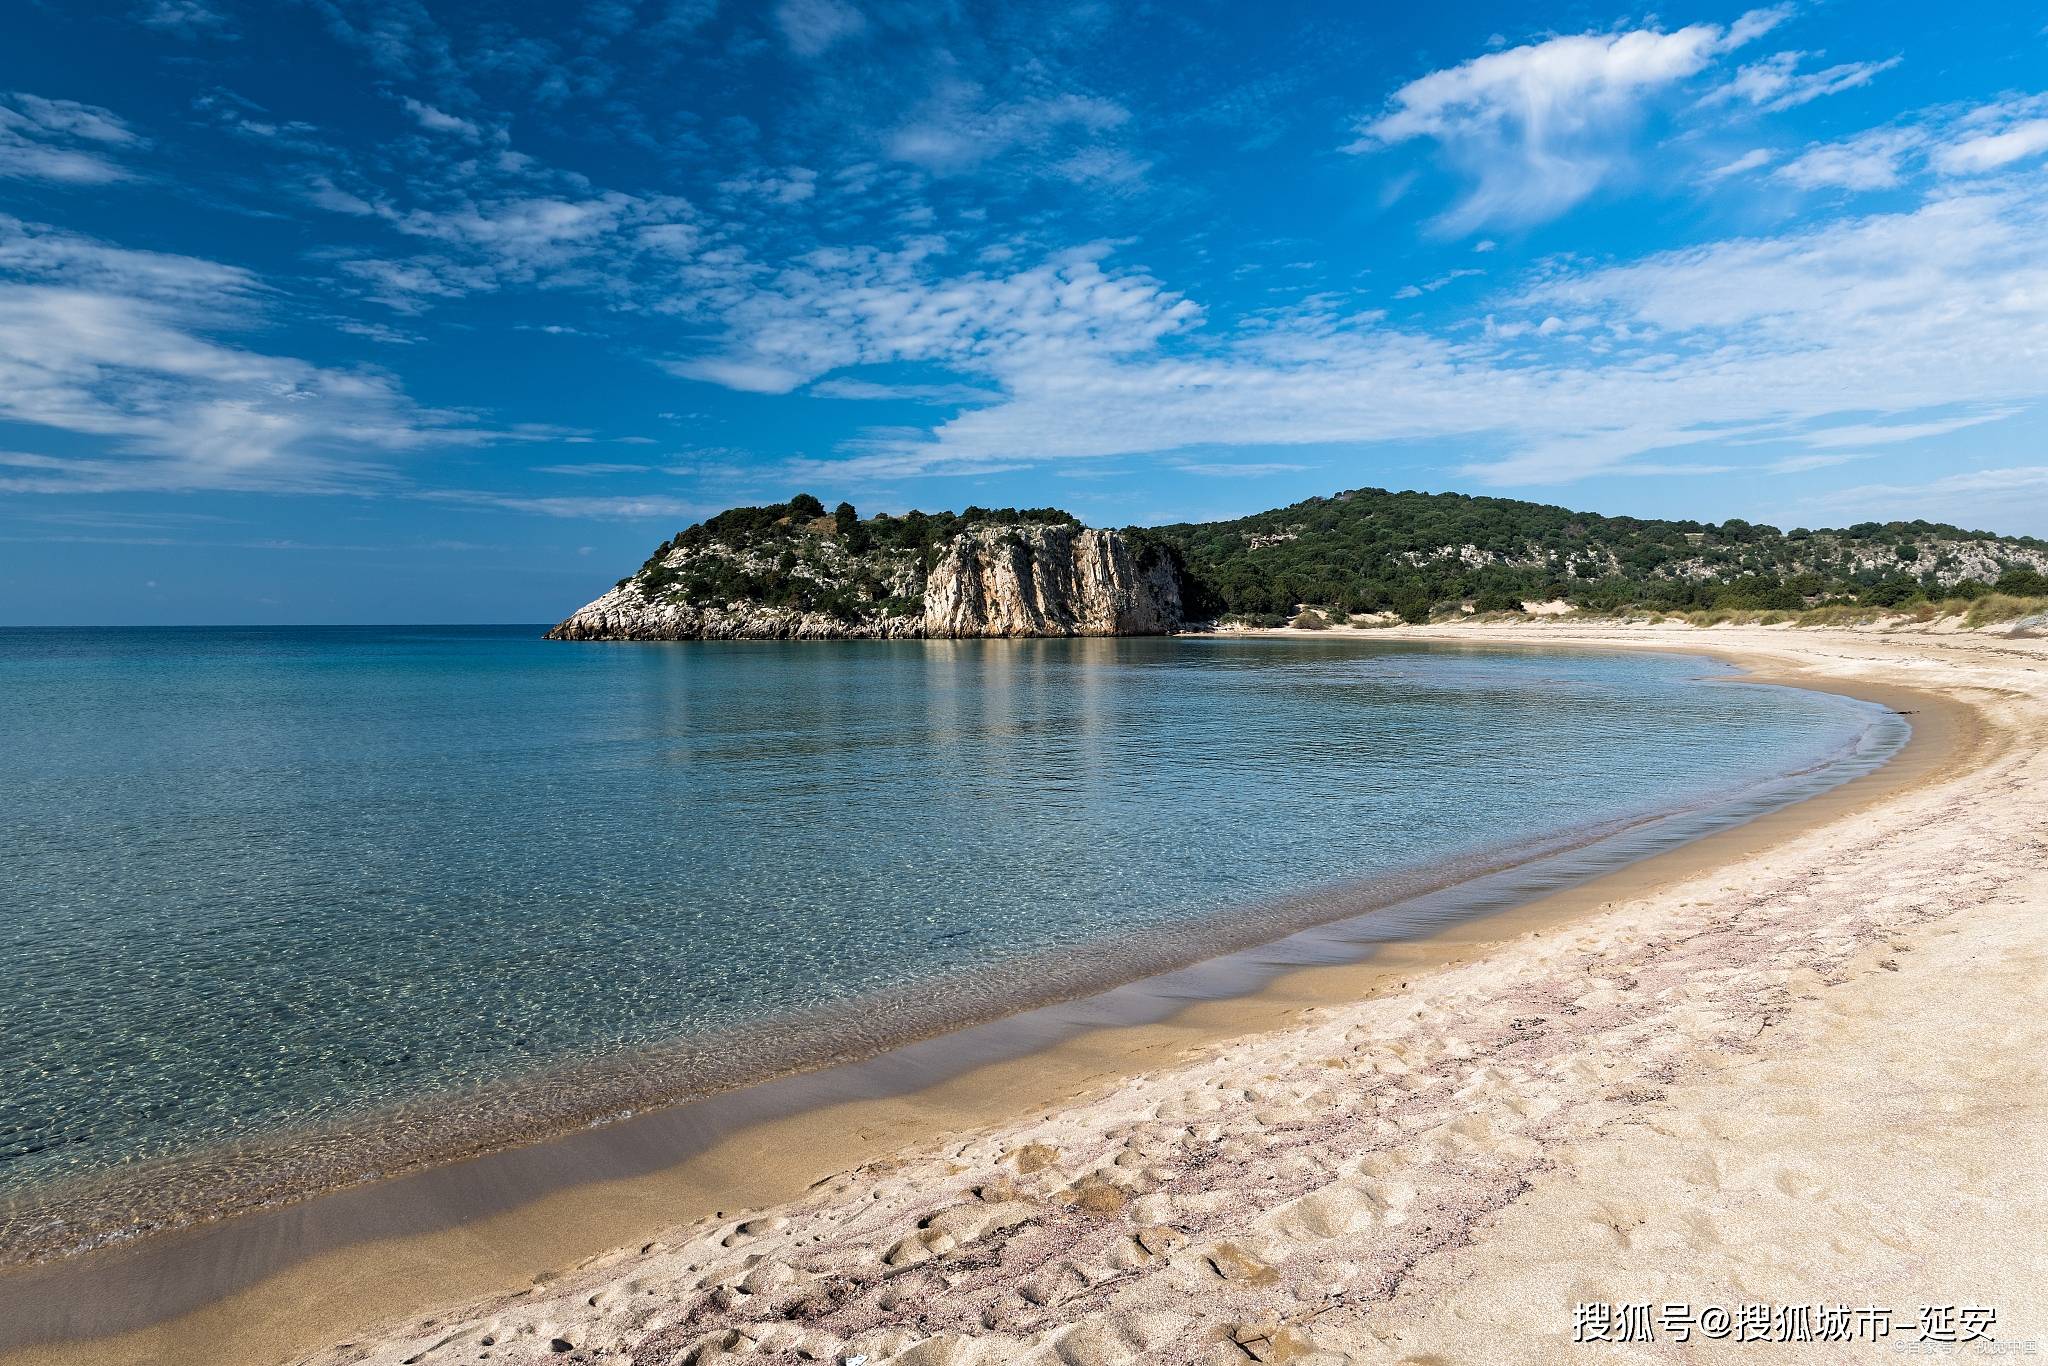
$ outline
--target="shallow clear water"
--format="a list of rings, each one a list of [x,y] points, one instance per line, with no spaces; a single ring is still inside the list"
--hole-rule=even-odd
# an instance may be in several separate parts
[[[0,632],[0,1192],[312,1126],[571,1063],[714,1039],[729,1065],[802,1013],[819,1039],[911,1030],[903,1002],[925,995],[982,1014],[1077,983],[1163,950],[1191,958],[1221,923],[1241,934],[1279,896],[1519,845],[1683,805],[1840,755],[1880,710],[1826,694],[1703,681],[1722,667],[1672,656],[1525,652],[1348,641],[1226,639],[663,645],[552,644],[519,627]]]

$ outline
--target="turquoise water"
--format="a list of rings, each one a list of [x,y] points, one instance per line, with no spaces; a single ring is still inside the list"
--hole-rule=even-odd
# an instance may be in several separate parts
[[[1490,855],[1688,804],[1843,755],[1880,722],[1881,710],[1825,694],[1704,681],[1725,669],[1695,658],[1449,649],[1352,641],[1137,640],[647,645],[555,644],[518,627],[0,631],[0,1076],[0,1198],[27,1196],[158,1160],[233,1149],[241,1171],[316,1149],[339,1168],[388,1160],[354,1153],[347,1120],[397,1107],[452,1144],[461,1139],[435,1107],[517,1127],[519,1115],[449,1099],[525,1076],[573,1096],[581,1068],[634,1101],[632,1079],[667,1093],[905,1037],[1201,955],[1210,944],[1293,928],[1279,898]]]

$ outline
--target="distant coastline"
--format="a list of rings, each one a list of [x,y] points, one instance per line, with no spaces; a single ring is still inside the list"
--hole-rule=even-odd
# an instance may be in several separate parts
[[[556,640],[927,638],[1161,634],[1179,629],[1380,626],[1571,612],[1760,616],[1836,625],[1883,612],[1944,611],[1978,624],[2048,611],[2048,542],[1924,522],[1861,523],[1841,531],[1604,517],[1511,499],[1355,490],[1228,522],[1097,531],[1055,508],[863,517],[847,502],[828,514],[817,497],[724,511],[660,544],[638,570],[548,632]]]

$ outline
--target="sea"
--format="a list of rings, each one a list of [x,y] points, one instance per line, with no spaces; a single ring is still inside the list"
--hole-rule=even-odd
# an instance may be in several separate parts
[[[1754,683],[1703,657],[1308,637],[741,643],[546,643],[535,624],[518,626],[0,630],[0,1260],[49,1255],[605,1120],[1106,988],[1488,872],[1691,814],[1782,803],[1869,769],[1904,742],[1907,724],[1884,708],[1832,694]]]

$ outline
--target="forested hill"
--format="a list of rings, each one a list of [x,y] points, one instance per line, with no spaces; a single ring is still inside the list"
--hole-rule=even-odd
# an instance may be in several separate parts
[[[660,544],[639,571],[556,629],[570,638],[1117,633],[1232,617],[1276,625],[1305,605],[1330,615],[1391,614],[1416,622],[1469,608],[1490,612],[1561,600],[1576,607],[1788,611],[1841,603],[1888,609],[1923,599],[2048,596],[2048,541],[1992,535],[1924,521],[1858,524],[1839,531],[1609,517],[1510,499],[1361,489],[1229,521],[1090,532],[1060,509],[986,509],[862,517],[845,502],[829,514],[815,496],[722,512]]]
[[[1841,530],[1781,529],[1732,519],[1718,524],[1604,516],[1503,498],[1359,489],[1229,521],[1161,526],[1131,533],[1169,546],[1181,563],[1189,616],[1278,617],[1306,603],[1354,613],[1393,612],[1415,621],[1460,602],[1493,611],[1560,599],[1594,610],[1627,606],[1791,610],[1834,602],[1893,607],[1923,597],[1969,597],[1994,590],[2035,597],[2048,592],[2048,542],[2028,537],[2002,537],[1924,521],[1857,524]]]

